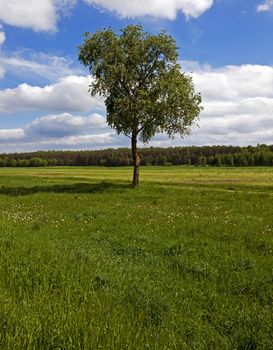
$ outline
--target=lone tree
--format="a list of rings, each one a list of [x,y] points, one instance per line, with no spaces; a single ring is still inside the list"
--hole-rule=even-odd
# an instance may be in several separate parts
[[[137,141],[148,143],[156,133],[165,132],[171,137],[177,133],[183,136],[188,135],[201,110],[201,95],[195,93],[192,78],[181,72],[181,68],[178,62],[178,49],[173,38],[164,32],[154,35],[144,32],[141,25],[129,25],[121,30],[120,36],[111,29],[101,30],[93,34],[85,33],[84,42],[79,48],[79,61],[89,68],[93,80],[90,86],[91,95],[99,94],[104,97],[107,111],[107,122],[119,134],[124,134],[130,138],[134,168],[133,183],[134,188],[139,184],[139,175],[140,159],[137,152]]]

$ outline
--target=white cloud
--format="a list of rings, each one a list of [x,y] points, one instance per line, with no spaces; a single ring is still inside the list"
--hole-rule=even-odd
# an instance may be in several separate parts
[[[111,132],[94,134],[84,135],[79,135],[57,138],[52,138],[36,140],[32,140],[29,138],[21,138],[16,139],[11,137],[8,139],[3,139],[0,144],[0,153],[15,152],[25,152],[39,150],[69,150],[92,149],[98,149],[106,147],[108,148],[114,146],[115,139],[115,135]],[[14,133],[14,129],[12,129],[8,132]]]
[[[76,0],[26,0],[0,0],[0,22],[19,27],[30,28],[36,31],[55,31],[60,12],[65,11],[73,6],[76,2]]]
[[[5,41],[6,39],[5,33],[1,30],[3,29],[1,23],[0,25],[0,79],[4,77],[5,73],[5,68],[2,66],[1,61],[1,47]]]
[[[46,31],[53,32],[57,30],[57,23],[61,15],[66,15],[76,4],[78,0],[4,0],[0,0],[0,22],[10,25],[25,28],[29,28],[38,31]],[[84,2],[92,6],[111,11],[122,17],[132,17],[147,16],[165,18],[170,20],[174,20],[178,13],[182,12],[187,17],[197,18],[210,8],[213,4],[213,0],[126,0],[84,0]]]
[[[4,66],[3,68],[0,64],[0,79],[4,77],[5,73],[5,71]]]
[[[168,0],[170,1],[162,0],[83,0],[88,4],[104,9],[114,12],[120,16],[125,17],[131,17],[148,16],[166,18],[170,20],[174,20],[179,12],[183,12],[187,17],[191,17],[195,18],[201,15],[213,5],[213,0]]]
[[[6,38],[5,33],[2,31],[0,31],[0,46],[5,42]],[[0,28],[1,30],[1,26]]]
[[[64,113],[62,114],[57,114],[49,115],[37,118],[23,128],[9,129],[0,129],[0,152],[14,151],[29,150],[63,148],[69,149],[78,148],[100,147],[104,145],[108,146],[113,145],[115,136],[113,131],[106,125],[105,118],[101,115],[96,113],[86,117],[80,116],[75,116],[68,113]]]
[[[40,142],[41,146],[45,147],[50,147],[55,146],[67,148],[84,147],[95,147],[99,148],[107,146],[109,147],[109,145],[113,144],[113,133],[109,132],[108,133],[104,133],[96,134],[71,136],[58,139],[56,139],[52,142],[51,140],[47,140]]]
[[[94,108],[104,109],[104,104],[101,98],[97,97],[89,97],[88,88],[90,82],[90,78],[82,76],[66,76],[68,77],[60,78],[55,84],[42,87],[34,86],[24,83],[13,89],[0,90],[0,112],[5,113],[10,113],[26,111],[66,112],[87,112]]]
[[[204,110],[201,115],[199,124],[200,128],[194,131],[191,137],[185,140],[184,143],[199,144],[227,144],[244,145],[260,143],[273,143],[273,67],[269,66],[255,65],[227,66],[221,68],[215,69],[206,64],[202,66],[197,63],[182,62],[182,66],[189,72],[193,71],[192,75],[197,90],[202,93]]]
[[[68,113],[64,113],[62,114],[54,115],[50,115],[35,119],[26,129],[29,134],[33,134],[40,135],[48,137],[60,137],[69,136],[77,134],[83,134],[96,131],[103,129],[108,128],[104,117],[99,114],[95,113],[88,117],[78,116],[74,116]]]
[[[266,1],[262,3],[257,6],[257,12],[266,12],[271,10],[272,8],[273,10],[273,0],[266,0]]]
[[[24,50],[22,51],[14,52],[12,56],[8,56],[4,55],[0,56],[0,66],[3,70],[12,72],[12,73],[22,77],[39,77],[46,81],[52,81],[65,76],[78,74],[82,73],[82,69],[72,67],[73,63],[72,61],[66,58],[42,53],[37,53],[30,50]]]
[[[204,110],[201,115],[199,123],[200,128],[194,129],[192,135],[183,140],[179,138],[172,140],[168,139],[166,135],[159,135],[149,144],[154,146],[195,145],[229,144],[236,145],[245,145],[261,143],[273,144],[273,67],[269,66],[255,65],[227,66],[220,68],[213,68],[207,64],[201,65],[195,62],[182,62],[182,67],[187,73],[192,75],[196,89],[202,93]],[[115,132],[106,126],[104,115],[104,105],[101,99],[97,97],[90,97],[88,91],[89,78],[81,76],[71,76],[57,80],[55,84],[42,87],[32,86],[23,84],[14,89],[0,90],[0,112],[12,112],[30,110],[40,113],[44,110],[51,114],[38,118],[21,129],[2,130],[0,134],[0,142],[2,151],[44,149],[95,148],[125,146],[130,146],[127,138],[115,135]],[[87,118],[81,115],[72,115],[72,113],[88,112],[93,108],[101,108],[103,115],[93,114]]]
[[[205,69],[201,67],[200,70],[192,74],[198,87],[202,88],[203,96],[206,100],[228,101],[241,100],[244,98],[267,97],[273,98],[273,67],[269,66],[253,65],[243,65],[239,66],[227,66],[217,69],[208,69],[208,65]]]
[[[0,129],[0,140],[1,142],[6,141],[11,141],[23,139],[25,137],[25,133],[24,129],[17,128],[19,129]]]

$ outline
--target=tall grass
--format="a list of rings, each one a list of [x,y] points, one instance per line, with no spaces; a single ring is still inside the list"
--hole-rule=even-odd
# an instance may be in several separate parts
[[[143,170],[141,187],[136,190],[130,188],[131,169],[75,168],[31,169],[0,169],[0,210],[0,349],[20,350],[29,349],[204,349],[272,349],[273,339],[272,305],[273,299],[273,224],[272,168],[238,169],[202,169],[175,167],[171,168],[147,168]]]

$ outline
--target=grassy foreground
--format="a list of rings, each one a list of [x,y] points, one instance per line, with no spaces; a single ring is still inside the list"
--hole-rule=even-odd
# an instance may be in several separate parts
[[[14,350],[69,349],[183,349],[236,349],[240,350],[273,349],[273,168],[216,169],[212,168],[163,167],[142,169],[140,189],[130,189],[132,170],[128,168],[82,168],[0,169],[0,349]]]

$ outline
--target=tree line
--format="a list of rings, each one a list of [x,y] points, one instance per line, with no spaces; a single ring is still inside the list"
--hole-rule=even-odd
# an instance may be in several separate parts
[[[228,166],[232,167],[251,166],[273,166],[273,145],[258,145],[256,146],[241,147],[235,146],[206,146],[198,147],[194,146],[186,147],[156,148],[152,147],[148,148],[140,148],[139,151],[142,165],[146,166],[153,165],[166,165],[164,166],[179,165],[212,166]],[[0,167],[34,167],[59,166],[132,166],[131,150],[127,148],[120,148],[118,149],[109,149],[89,151],[42,151],[26,153],[20,153],[0,154]]]

